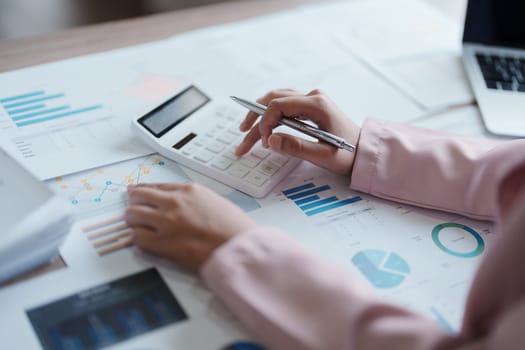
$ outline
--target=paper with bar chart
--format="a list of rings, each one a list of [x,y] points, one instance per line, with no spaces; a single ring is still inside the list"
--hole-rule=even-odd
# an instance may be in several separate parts
[[[301,178],[297,176],[273,195],[272,204],[252,214],[253,218],[262,224],[269,222],[289,233],[313,252],[341,266],[374,288],[379,295],[396,304],[424,313],[433,318],[447,331],[456,331],[460,326],[467,293],[478,265],[486,250],[494,241],[491,224],[469,219],[456,215],[406,206],[382,200],[363,194],[358,195],[346,187],[344,179],[331,178],[319,172],[314,176]]]
[[[160,102],[184,83],[179,79],[162,73],[149,58],[161,49],[157,43],[107,52],[19,70],[1,74],[0,93],[0,132],[3,147],[40,178],[47,179],[145,155],[152,152],[136,139],[130,127],[131,119],[139,116]]]
[[[108,102],[101,97],[86,95],[82,92],[68,92],[64,89],[50,88],[35,88],[20,92],[0,95],[0,133],[5,140],[4,147],[13,155],[39,177],[43,179],[58,175],[70,173],[100,165],[134,157],[148,152],[128,140],[134,140],[128,125],[124,126],[124,121],[117,117]],[[120,130],[119,134],[114,132]]]
[[[100,349],[178,322],[188,322],[189,317],[157,270],[152,268],[147,270],[87,289],[77,293],[32,309],[28,310],[27,315],[33,326],[43,348],[48,350],[75,349],[79,350],[88,349]]]

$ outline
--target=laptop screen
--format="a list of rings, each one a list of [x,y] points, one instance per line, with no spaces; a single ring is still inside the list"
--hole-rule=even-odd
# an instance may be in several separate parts
[[[469,0],[468,5],[465,23],[463,42],[483,44],[508,47],[525,47],[525,23],[524,19],[525,11],[525,0]]]

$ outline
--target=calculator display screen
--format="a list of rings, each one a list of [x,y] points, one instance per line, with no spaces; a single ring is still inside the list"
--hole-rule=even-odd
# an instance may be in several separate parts
[[[156,137],[160,137],[207,103],[211,100],[207,96],[194,86],[190,86],[190,87],[173,97],[138,120],[138,122]]]

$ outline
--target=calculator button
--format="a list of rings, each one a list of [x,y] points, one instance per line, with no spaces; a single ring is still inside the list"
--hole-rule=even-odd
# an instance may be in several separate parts
[[[238,137],[234,135],[229,133],[224,133],[220,135],[217,138],[218,141],[223,143],[226,144],[230,144],[234,142],[237,138]]]
[[[238,117],[239,113],[237,110],[231,109],[226,109],[225,114],[225,116],[229,119],[236,119]]]
[[[270,150],[262,148],[262,146],[258,145],[259,146],[255,146],[253,150],[251,152],[252,155],[261,159],[263,159],[267,157],[271,152]]]
[[[227,158],[234,160],[238,159],[238,157],[235,153],[236,147],[238,146],[232,146],[228,148],[222,155]]]
[[[250,169],[243,165],[238,163],[234,163],[228,170],[228,173],[238,178],[242,178],[246,176],[248,173]]]
[[[261,186],[268,180],[268,176],[265,175],[256,171],[252,171],[247,175],[246,180],[247,181],[252,184],[257,186]]]
[[[270,161],[276,164],[280,167],[281,167],[285,164],[286,164],[289,159],[289,157],[277,153],[273,153],[268,159]]]
[[[190,155],[196,152],[199,148],[195,146],[190,144],[191,145],[186,145],[186,146],[182,148],[182,153],[185,155]]]
[[[247,155],[245,156],[244,156],[240,159],[240,163],[250,168],[255,168],[261,161],[261,159],[251,155]]]
[[[219,130],[217,128],[213,128],[206,131],[205,135],[208,137],[214,137],[218,134]]]
[[[206,148],[208,150],[215,153],[219,153],[223,151],[225,149],[225,145],[221,143],[214,141],[207,145]]]
[[[218,106],[215,112],[215,114],[221,116],[225,115],[227,111],[227,107],[225,106]]]
[[[195,146],[196,146],[200,147],[204,145],[205,143],[205,138],[201,137],[200,137],[196,139],[192,142]]]
[[[237,137],[241,136],[241,132],[236,129],[232,128],[230,128],[226,131],[231,134]]]
[[[229,159],[224,157],[217,157],[212,161],[211,165],[216,168],[220,170],[226,170],[232,164],[232,160]]]
[[[195,154],[194,159],[195,159],[201,162],[206,163],[213,159],[214,155],[213,153],[206,150],[200,150]]]
[[[258,167],[258,170],[264,174],[271,176],[275,174],[278,171],[279,167],[275,164],[271,162],[267,161],[266,161]]]

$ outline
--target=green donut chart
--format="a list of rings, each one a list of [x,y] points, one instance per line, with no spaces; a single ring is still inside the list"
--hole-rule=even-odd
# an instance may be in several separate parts
[[[485,244],[483,239],[480,234],[473,229],[468,226],[461,224],[452,222],[448,222],[437,225],[433,228],[432,233],[432,239],[436,246],[443,251],[448,254],[454,256],[462,258],[473,258],[479,256],[483,252],[485,248]],[[459,229],[466,232],[474,238],[476,242],[476,247],[472,250],[468,252],[461,252],[455,251],[451,249],[444,244],[440,238],[440,234],[442,230],[447,228],[452,228]]]

